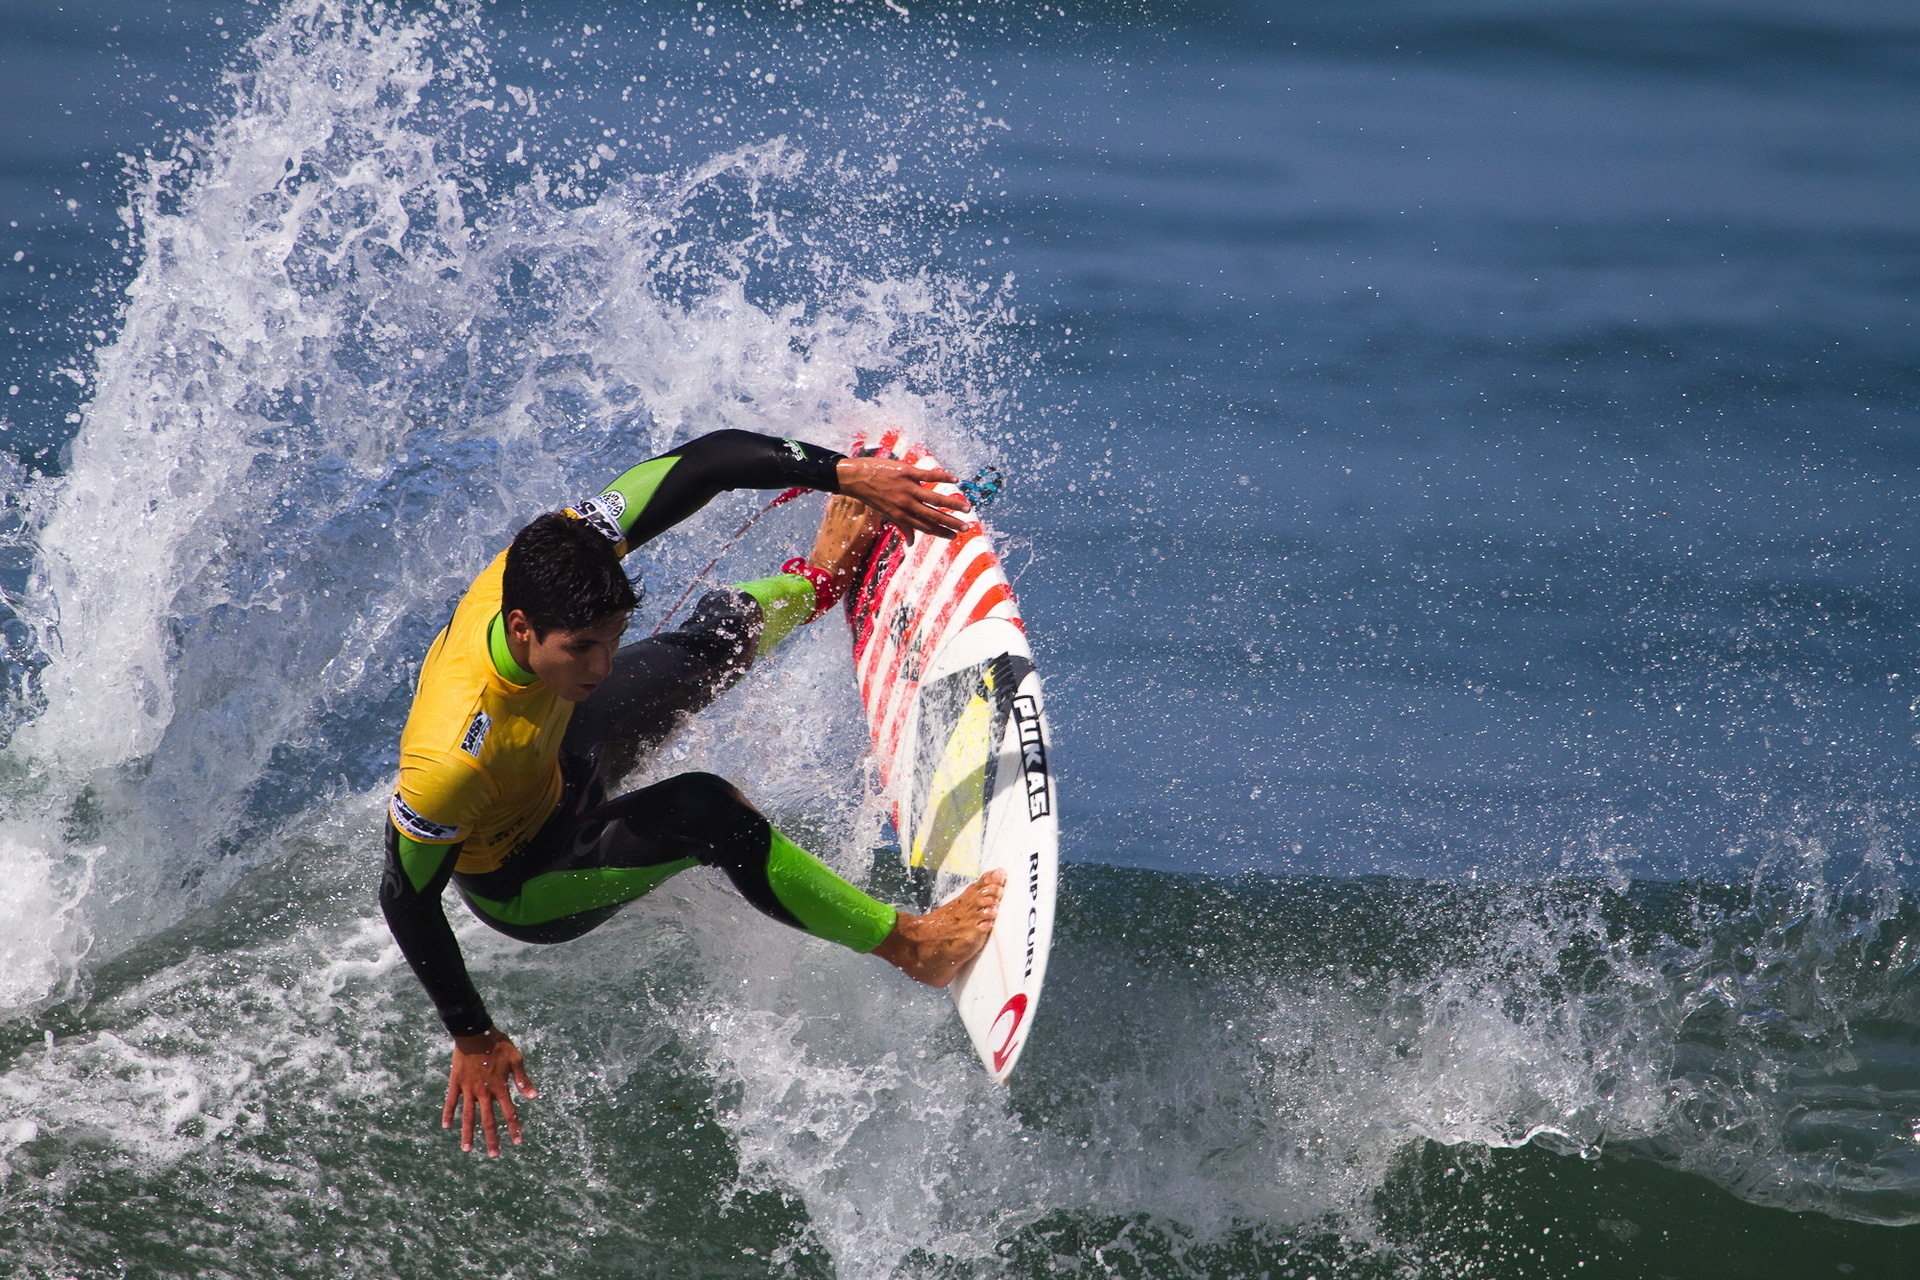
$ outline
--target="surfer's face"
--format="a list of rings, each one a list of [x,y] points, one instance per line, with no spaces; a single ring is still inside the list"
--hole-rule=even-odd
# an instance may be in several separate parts
[[[561,699],[577,703],[583,701],[611,672],[615,653],[628,622],[628,613],[613,614],[590,627],[576,630],[554,629],[541,638],[528,629],[528,660],[525,665]]]

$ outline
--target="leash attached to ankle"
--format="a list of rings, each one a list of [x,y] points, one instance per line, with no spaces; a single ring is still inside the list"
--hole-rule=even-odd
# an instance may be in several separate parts
[[[806,578],[814,587],[816,609],[810,621],[824,615],[840,598],[844,590],[844,583],[836,583],[834,576],[826,570],[813,565],[799,557],[795,557],[780,565],[780,572]]]

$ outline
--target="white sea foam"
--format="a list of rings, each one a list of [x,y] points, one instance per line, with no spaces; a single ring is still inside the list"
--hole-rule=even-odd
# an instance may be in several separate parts
[[[916,374],[925,385],[960,386],[994,309],[968,282],[879,276],[788,238],[778,207],[796,191],[831,200],[852,177],[845,158],[824,169],[778,137],[709,156],[686,170],[617,178],[590,197],[537,169],[521,188],[491,192],[477,221],[462,205],[486,185],[445,155],[443,131],[477,111],[513,116],[512,98],[463,99],[488,78],[473,9],[405,18],[374,4],[290,3],[252,45],[256,63],[231,76],[225,116],[146,169],[126,213],[144,254],[116,336],[100,352],[65,476],[32,495],[25,515],[35,564],[23,610],[50,661],[38,679],[46,708],[13,736],[8,758],[32,786],[11,787],[0,823],[7,914],[42,922],[19,936],[2,1007],[28,1009],[64,991],[83,952],[100,961],[220,895],[248,868],[274,858],[262,835],[310,800],[315,781],[361,789],[390,767],[391,723],[403,710],[409,667],[451,599],[521,520],[567,501],[670,442],[723,426],[832,439],[874,406],[853,395],[861,370]],[[982,450],[960,424],[987,404],[892,390],[882,410],[976,457]],[[722,502],[656,557],[664,576],[688,571],[739,512]],[[748,276],[773,265],[788,277],[778,300],[748,292]],[[71,892],[75,864],[92,868],[91,889]]]
[[[0,1009],[16,1008],[55,994],[70,994],[92,938],[79,911],[92,886],[92,869],[102,852],[97,848],[76,848],[65,844],[45,824],[18,823],[0,837],[0,863],[14,877],[0,900]],[[45,854],[50,847],[61,851],[53,858]]]

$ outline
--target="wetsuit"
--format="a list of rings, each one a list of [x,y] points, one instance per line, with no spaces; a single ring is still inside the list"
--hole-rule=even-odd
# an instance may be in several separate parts
[[[453,1036],[479,1034],[491,1026],[440,903],[449,880],[486,924],[523,941],[550,943],[578,937],[680,870],[700,863],[721,868],[753,906],[786,923],[863,952],[880,944],[894,926],[895,911],[858,891],[774,829],[732,785],[709,773],[685,774],[609,800],[609,790],[680,722],[736,682],[757,656],[825,607],[823,584],[795,572],[708,593],[678,629],[619,649],[610,676],[580,705],[561,700],[512,658],[501,614],[502,552],[475,580],[427,654],[402,740],[398,785],[390,803],[380,905],[403,952]],[[727,430],[637,465],[573,511],[627,554],[729,488],[811,487],[835,492],[837,453],[798,442]]]

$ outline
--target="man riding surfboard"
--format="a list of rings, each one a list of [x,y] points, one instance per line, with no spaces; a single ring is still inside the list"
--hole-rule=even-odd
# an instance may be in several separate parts
[[[523,942],[558,943],[583,935],[680,870],[696,865],[718,866],[754,907],[790,926],[886,960],[921,982],[943,987],[987,941],[1005,878],[992,872],[945,906],[916,917],[867,897],[773,827],[733,785],[710,773],[686,773],[622,795],[613,792],[642,756],[739,679],[758,657],[837,600],[871,544],[880,516],[907,531],[952,538],[967,500],[933,491],[950,474],[736,430],[703,436],[627,470],[592,499],[532,521],[475,579],[427,653],[401,740],[399,777],[390,805],[380,903],[391,930],[454,1040],[442,1126],[460,1117],[462,1150],[471,1150],[477,1125],[490,1155],[499,1155],[497,1110],[516,1145],[522,1136],[512,1091],[536,1097],[522,1054],[492,1022],[470,978],[440,898],[451,882],[482,922]],[[724,489],[797,486],[836,493],[809,558],[790,560],[777,575],[705,594],[686,621],[672,631],[620,646],[638,594],[619,563],[624,555],[697,511]]]

